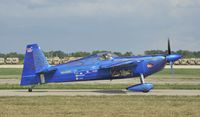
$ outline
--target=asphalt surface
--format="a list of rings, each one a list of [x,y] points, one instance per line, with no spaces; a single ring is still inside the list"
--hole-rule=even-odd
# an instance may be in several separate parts
[[[57,90],[39,89],[33,89],[33,92],[29,92],[26,90],[0,90],[0,97],[5,96],[105,96],[122,95],[147,95],[164,96],[200,96],[200,90],[152,90],[151,92],[147,93],[136,92],[132,92],[125,90],[100,90],[96,89],[89,90],[91,89],[83,90]]]

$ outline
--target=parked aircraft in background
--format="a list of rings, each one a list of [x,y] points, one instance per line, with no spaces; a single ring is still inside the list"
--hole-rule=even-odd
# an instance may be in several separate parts
[[[40,47],[36,44],[27,45],[22,76],[21,82],[20,86],[32,86],[27,90],[32,93],[32,89],[35,85],[42,84],[51,83],[70,82],[79,81],[100,80],[111,80],[138,77],[140,78],[140,83],[126,88],[130,91],[143,92],[148,92],[153,88],[153,84],[149,83],[145,83],[145,78],[150,75],[155,73],[163,69],[168,61],[170,63],[172,72],[173,72],[173,63],[181,58],[181,55],[177,54],[172,54],[171,52],[170,43],[168,39],[168,54],[164,55],[155,55],[143,56],[123,57],[119,57],[113,54],[108,52],[95,54],[93,55],[63,64],[54,66],[49,65]]]

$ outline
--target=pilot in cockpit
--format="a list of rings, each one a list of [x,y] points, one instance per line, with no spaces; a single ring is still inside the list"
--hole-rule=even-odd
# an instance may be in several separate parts
[[[106,53],[102,55],[101,60],[108,60],[112,59],[112,54],[110,53]]]

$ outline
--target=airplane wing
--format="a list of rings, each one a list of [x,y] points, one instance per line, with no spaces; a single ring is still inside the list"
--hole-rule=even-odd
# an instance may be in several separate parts
[[[136,65],[142,61],[131,60],[127,60],[125,61],[119,61],[108,63],[110,64],[101,65],[100,68],[103,69],[117,67],[121,67],[132,66]]]

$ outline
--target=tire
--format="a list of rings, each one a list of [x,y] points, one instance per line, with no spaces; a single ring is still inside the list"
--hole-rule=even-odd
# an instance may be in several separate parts
[[[32,88],[28,88],[28,92],[32,92]]]

